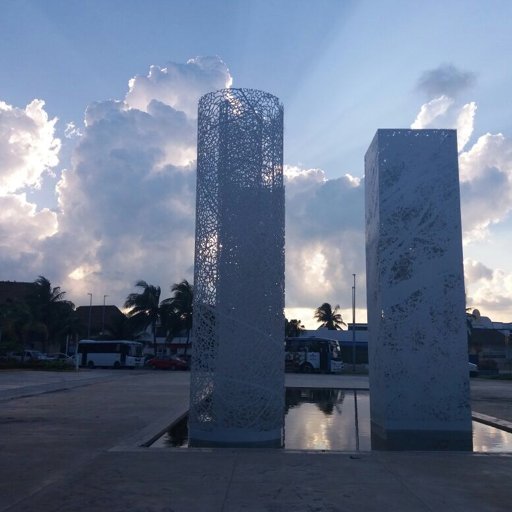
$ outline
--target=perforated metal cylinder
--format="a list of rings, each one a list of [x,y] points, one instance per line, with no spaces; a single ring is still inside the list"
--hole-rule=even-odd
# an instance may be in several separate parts
[[[255,445],[281,444],[284,407],[284,231],[283,140],[283,108],[276,97],[261,91],[246,89],[226,89],[204,95],[199,101],[194,292],[193,342],[189,431],[191,445]]]

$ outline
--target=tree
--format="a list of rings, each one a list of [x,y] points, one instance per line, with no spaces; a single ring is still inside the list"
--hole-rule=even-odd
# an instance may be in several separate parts
[[[168,319],[169,323],[174,329],[178,328],[187,332],[187,338],[184,356],[186,355],[188,346],[190,339],[190,332],[192,327],[193,309],[193,286],[184,278],[180,283],[172,284],[171,291],[174,295],[170,298],[162,301],[162,305],[168,308]]]
[[[161,311],[160,300],[161,290],[159,286],[152,285],[143,280],[138,280],[134,286],[143,290],[139,293],[130,293],[124,303],[124,307],[129,309],[127,315],[132,321],[134,325],[142,329],[146,329],[150,325],[152,330],[153,340],[154,354],[156,357],[157,352],[156,331],[156,326],[161,316],[162,310]]]
[[[301,332],[305,330],[304,326],[300,320],[295,319],[289,320],[285,318],[285,336],[288,337],[297,337],[301,335]]]
[[[41,275],[34,281],[32,291],[28,296],[26,300],[31,313],[31,321],[27,328],[31,335],[39,338],[43,346],[43,351],[46,351],[46,343],[49,339],[53,341],[58,337],[63,335],[74,323],[74,304],[64,298],[66,294],[60,287],[53,287],[48,279]]]
[[[3,332],[3,340],[25,348],[28,342],[39,342],[44,353],[48,340],[57,341],[59,336],[62,343],[65,335],[75,330],[76,320],[73,303],[64,299],[65,293],[60,287],[52,287],[50,281],[45,277],[41,275],[32,283],[29,290],[22,299],[9,300],[0,307],[0,328]]]
[[[24,348],[31,328],[34,324],[33,316],[28,305],[25,301],[16,301],[8,301],[7,303],[0,305],[0,315],[1,347],[2,350],[12,350]]]
[[[316,309],[314,314],[314,318],[319,322],[321,322],[321,327],[325,327],[329,330],[342,330],[342,325],[346,325],[342,318],[341,312],[339,314],[340,306],[338,305],[335,306],[334,311],[329,303],[324,303]]]
[[[137,333],[135,331],[137,327],[132,319],[128,318],[124,315],[111,319],[107,329],[108,334],[104,334],[101,339],[122,340],[134,340]]]

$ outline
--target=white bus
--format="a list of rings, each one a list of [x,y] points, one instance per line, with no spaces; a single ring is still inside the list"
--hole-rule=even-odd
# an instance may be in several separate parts
[[[126,367],[131,368],[142,367],[144,364],[144,359],[142,354],[143,344],[138,342],[121,340],[97,341],[93,340],[82,340],[78,342],[77,352],[78,364],[89,368],[100,367],[106,367],[121,368]]]
[[[323,338],[309,337],[291,337],[285,339],[285,370],[306,373],[318,372],[325,373],[342,373],[343,367],[340,345],[337,340]]]

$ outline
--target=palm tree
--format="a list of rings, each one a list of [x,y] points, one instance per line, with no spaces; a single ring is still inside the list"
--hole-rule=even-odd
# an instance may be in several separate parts
[[[187,332],[187,338],[184,356],[186,355],[188,346],[190,339],[190,332],[192,327],[193,307],[193,286],[184,278],[180,283],[176,283],[171,288],[171,292],[173,292],[173,296],[169,299],[162,301],[162,305],[169,308],[169,313],[170,323],[172,324],[173,317],[179,321],[179,327]]]
[[[0,322],[2,349],[6,351],[6,347],[12,350],[21,348],[25,349],[27,338],[35,327],[33,316],[28,304],[24,301],[9,301],[0,306]]]
[[[62,291],[60,287],[52,287],[50,281],[45,277],[41,275],[33,282],[33,289],[26,301],[32,315],[31,324],[27,326],[28,330],[40,337],[43,345],[43,351],[45,351],[47,339],[55,341],[56,337],[61,335],[65,332],[69,325],[73,323],[74,304],[64,298],[66,292]]]
[[[289,320],[285,318],[285,336],[288,337],[297,337],[301,335],[301,332],[305,330],[304,325],[303,326],[301,320],[295,319]]]
[[[339,313],[340,308],[339,304],[335,306],[334,311],[329,303],[324,303],[315,310],[314,317],[317,321],[322,323],[321,327],[325,327],[329,330],[342,330],[342,325],[346,325],[342,318],[341,313]]]
[[[124,307],[129,309],[127,316],[132,319],[133,323],[143,329],[151,326],[153,338],[154,355],[156,356],[157,352],[156,331],[156,325],[161,316],[160,298],[161,290],[159,286],[150,285],[145,280],[140,280],[136,282],[135,287],[142,289],[141,293],[130,293],[124,303]]]

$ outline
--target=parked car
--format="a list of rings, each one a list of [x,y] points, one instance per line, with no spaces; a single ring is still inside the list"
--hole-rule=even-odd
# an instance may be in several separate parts
[[[189,367],[187,361],[173,355],[169,356],[165,355],[163,356],[153,357],[146,362],[147,366],[157,369],[182,370],[187,370]]]
[[[470,377],[477,377],[479,373],[479,370],[477,365],[473,363],[469,362],[469,369]]]
[[[55,353],[51,354],[47,354],[46,357],[48,360],[55,361],[60,361],[67,364],[71,366],[73,366],[75,362],[73,357],[66,355],[68,354],[60,353]]]
[[[42,352],[35,350],[26,350],[22,351],[14,352],[9,352],[7,355],[8,359],[19,361],[24,361],[26,362],[31,361],[42,360],[46,360],[47,358]]]

